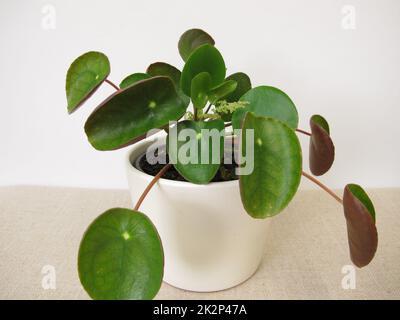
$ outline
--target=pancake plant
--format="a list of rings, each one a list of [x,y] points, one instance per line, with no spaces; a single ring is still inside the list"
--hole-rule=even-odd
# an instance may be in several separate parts
[[[342,207],[346,221],[350,256],[353,263],[360,268],[370,263],[377,249],[376,213],[373,204],[361,186],[352,183],[345,185],[342,198],[336,194],[314,177],[324,175],[334,163],[335,150],[328,121],[320,115],[313,115],[309,121],[310,131],[298,128],[299,117],[296,107],[288,95],[278,88],[265,85],[252,87],[249,76],[242,72],[226,75],[226,64],[212,37],[201,29],[190,29],[179,38],[178,49],[184,63],[182,70],[164,62],[156,62],[149,65],[145,71],[130,74],[117,85],[109,80],[110,70],[109,59],[103,53],[92,51],[79,56],[69,68],[66,79],[67,111],[72,114],[105,83],[115,87],[115,92],[101,103],[91,114],[85,124],[85,132],[90,143],[96,150],[107,151],[122,148],[143,140],[150,129],[164,130],[168,133],[167,141],[175,144],[176,148],[166,148],[171,161],[158,172],[133,209],[121,208],[109,209],[94,220],[83,235],[78,254],[78,268],[80,280],[87,293],[94,299],[152,299],[160,289],[163,277],[164,258],[162,244],[155,226],[145,214],[139,211],[140,205],[155,182],[169,170],[175,169],[188,183],[208,184],[222,167],[224,151],[214,145],[230,138],[242,153],[250,146],[255,150],[252,157],[253,171],[247,174],[239,174],[245,164],[238,164],[238,185],[244,210],[255,219],[267,219],[283,211],[295,195],[302,177],[309,179],[329,193]],[[187,146],[170,133],[172,129],[179,133],[186,128],[194,131],[196,139],[187,142],[201,155],[207,152],[210,157],[218,150],[217,162],[195,163],[181,161],[178,150]],[[298,134],[304,134],[309,140],[309,165],[311,173],[304,172],[302,168],[302,154]],[[214,140],[202,134],[204,129],[217,130],[222,138]],[[245,134],[246,130],[253,132],[251,139]]]

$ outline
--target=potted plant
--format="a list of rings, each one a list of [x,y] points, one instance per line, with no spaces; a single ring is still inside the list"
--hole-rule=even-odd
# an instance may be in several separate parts
[[[181,36],[178,44],[179,52],[185,62],[182,71],[164,62],[152,63],[145,72],[128,75],[118,86],[109,80],[110,66],[108,58],[100,52],[88,52],[77,58],[69,68],[66,80],[66,89],[69,113],[73,112],[106,81],[117,90],[96,108],[85,123],[85,131],[91,146],[102,151],[114,150],[134,144],[126,160],[129,185],[135,205],[133,209],[113,208],[100,215],[87,229],[81,242],[78,255],[78,268],[81,284],[93,299],[151,299],[156,295],[164,278],[169,283],[181,288],[199,291],[210,291],[228,288],[248,279],[256,270],[262,258],[269,218],[283,211],[296,193],[302,176],[311,180],[331,195],[344,208],[351,261],[358,267],[366,266],[373,258],[378,243],[374,207],[366,192],[357,184],[346,184],[342,199],[315,178],[328,172],[334,160],[334,149],[327,121],[319,114],[310,118],[310,132],[298,128],[298,113],[292,100],[281,90],[266,85],[252,88],[250,78],[240,71],[227,77],[225,63],[211,36],[200,29],[190,29]],[[309,162],[312,175],[302,171],[302,152],[297,134],[304,134],[310,138]],[[166,132],[145,140],[149,131],[152,135],[156,129]]]

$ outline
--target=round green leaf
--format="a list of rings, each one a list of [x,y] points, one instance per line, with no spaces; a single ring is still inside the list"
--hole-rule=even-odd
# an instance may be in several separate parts
[[[123,147],[136,142],[144,137],[148,130],[161,127],[166,125],[171,121],[181,118],[185,112],[187,106],[177,93],[175,86],[170,78],[166,77],[154,77],[139,82],[115,93],[103,102],[90,116],[86,122],[85,127],[85,131],[91,144],[98,150],[111,150]]]
[[[211,87],[215,87],[222,83],[225,77],[226,70],[224,61],[222,56],[216,48],[208,44],[206,44],[199,47],[191,54],[184,67],[182,73],[180,83],[182,89],[184,93],[188,96],[190,96],[191,86],[192,79],[197,75],[202,72],[208,72],[211,77]]]
[[[236,89],[237,85],[236,81],[232,80],[226,80],[226,81],[210,90],[209,94],[209,100],[211,104],[215,104],[217,101],[222,99],[231,93]]]
[[[298,125],[298,114],[295,106],[291,99],[282,91],[276,88],[267,86],[260,86],[250,90],[239,99],[242,101],[247,101],[249,104],[244,108],[236,110],[232,117],[232,124],[234,129],[240,128],[246,113],[250,111],[259,116],[265,116],[277,119],[283,122],[293,129],[296,129]]]
[[[66,80],[66,91],[68,106],[67,108],[69,113],[73,112],[91,96],[105,79],[106,79],[110,72],[110,64],[108,58],[103,53],[91,51],[84,54],[79,57],[73,62],[68,70]]]
[[[359,185],[349,184],[344,188],[343,202],[344,214],[346,219],[350,256],[353,263],[360,268],[369,264],[372,260],[377,249],[378,241],[378,237],[375,222],[375,210],[371,200],[365,192]]]
[[[233,80],[237,82],[237,86],[235,90],[223,99],[229,102],[235,102],[239,100],[243,95],[251,89],[251,80],[245,73],[239,72],[231,75],[226,78],[226,80]]]
[[[318,176],[325,174],[331,167],[334,161],[335,155],[335,148],[333,143],[329,134],[329,125],[323,117],[318,115],[311,116],[310,122],[311,132],[309,152],[309,163],[311,172],[315,175]]]
[[[180,85],[181,71],[169,64],[162,62],[157,62],[152,64],[148,67],[146,72],[153,77],[158,76],[166,76],[170,78],[174,83],[178,92],[181,97],[181,99],[185,102],[186,106],[188,106],[190,102],[190,98],[186,95],[185,95],[180,87]]]
[[[242,154],[247,148],[254,148],[254,152],[253,156],[247,155],[246,163],[241,165],[239,179],[241,198],[245,209],[249,215],[255,218],[264,218],[272,216],[282,211],[288,204],[296,193],[300,182],[302,169],[302,157],[300,143],[294,131],[283,123],[273,118],[261,117],[256,116],[252,113],[248,112],[243,123],[241,145]],[[254,170],[249,174],[245,174],[242,170],[243,166],[248,166],[252,161],[254,165]],[[253,130],[254,134],[254,142],[246,133],[247,130]]]
[[[209,34],[204,31],[200,29],[191,29],[182,34],[179,40],[178,45],[179,52],[183,60],[187,61],[191,53],[198,47],[204,44],[214,45],[215,43],[213,39]]]
[[[122,80],[119,86],[122,90],[123,89],[139,81],[150,78],[151,76],[145,73],[133,73]]]
[[[211,83],[211,78],[209,73],[205,72],[201,72],[192,79],[191,88],[191,97],[193,104],[196,109],[203,109],[205,106],[208,100],[208,92],[210,91]]]
[[[187,180],[193,183],[200,184],[205,184],[211,181],[219,169],[224,150],[224,122],[221,119],[209,121],[191,121],[187,120],[178,123],[174,128],[170,129],[167,139],[167,146],[170,159],[177,171]]]
[[[92,299],[153,299],[161,287],[164,263],[162,244],[156,229],[147,216],[139,212],[121,208],[114,208],[105,212],[93,221],[86,231],[80,245],[78,257],[78,270],[81,283]]]
[[[166,76],[172,79],[176,86],[179,87],[180,81],[181,73],[178,69],[171,65],[163,62],[157,62],[152,64],[148,67],[146,72],[150,75],[154,77],[155,76]]]

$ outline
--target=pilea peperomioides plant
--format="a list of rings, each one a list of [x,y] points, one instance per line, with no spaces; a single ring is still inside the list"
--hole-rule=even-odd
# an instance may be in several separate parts
[[[165,165],[155,176],[138,201],[134,209],[113,208],[100,215],[88,228],[84,235],[79,249],[78,262],[79,277],[83,286],[93,299],[151,299],[158,293],[163,277],[163,250],[160,238],[155,227],[146,215],[138,211],[141,203],[155,182],[173,167],[187,181],[198,184],[208,184],[222,167],[224,139],[234,139],[235,145],[239,146],[239,155],[250,147],[255,151],[245,161],[252,161],[252,171],[240,174],[245,165],[239,162],[239,184],[242,203],[245,210],[253,218],[262,219],[276,215],[286,207],[297,191],[302,175],[314,182],[336,199],[343,206],[347,227],[350,256],[354,264],[359,267],[365,266],[372,260],[377,248],[377,233],[374,207],[369,197],[361,187],[355,184],[348,184],[344,189],[343,200],[314,177],[302,170],[302,153],[297,133],[302,133],[310,137],[309,162],[312,174],[318,176],[328,172],[334,160],[334,149],[327,121],[321,115],[313,115],[310,120],[311,133],[298,128],[298,113],[293,101],[281,90],[268,86],[251,87],[250,78],[244,73],[240,72],[227,76],[225,63],[211,36],[200,29],[192,29],[185,32],[178,41],[179,53],[185,62],[182,71],[166,63],[158,62],[151,64],[146,71],[129,75],[118,86],[109,81],[110,67],[108,58],[100,52],[88,52],[76,59],[69,68],[66,80],[66,89],[69,114],[81,106],[105,81],[117,90],[97,107],[86,121],[85,131],[89,141],[96,150],[114,150],[130,145],[145,138],[150,129],[159,129],[167,131],[167,151],[171,163]],[[183,161],[179,155],[183,148],[190,151],[192,146],[205,161],[198,163]],[[194,139],[179,141],[172,132],[179,133],[188,128],[194,133]],[[220,133],[219,138],[214,140],[203,134],[205,129]],[[252,135],[243,134],[251,130]],[[188,111],[189,104],[194,108]]]

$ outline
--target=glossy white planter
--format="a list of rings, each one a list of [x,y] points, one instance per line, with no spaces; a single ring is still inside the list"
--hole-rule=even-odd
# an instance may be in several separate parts
[[[263,256],[265,243],[269,220],[260,220],[251,218],[245,211],[241,203],[238,181],[219,182],[206,185],[197,185],[192,183],[160,179],[158,183],[154,186],[140,207],[140,211],[146,214],[155,225],[160,235],[163,245],[165,258],[164,281],[171,285],[182,289],[201,292],[217,291],[235,286],[243,282],[253,275],[257,269]],[[135,168],[133,164],[146,150],[152,140],[146,140],[134,145],[126,159],[126,165],[131,197],[134,205],[153,177]]]

